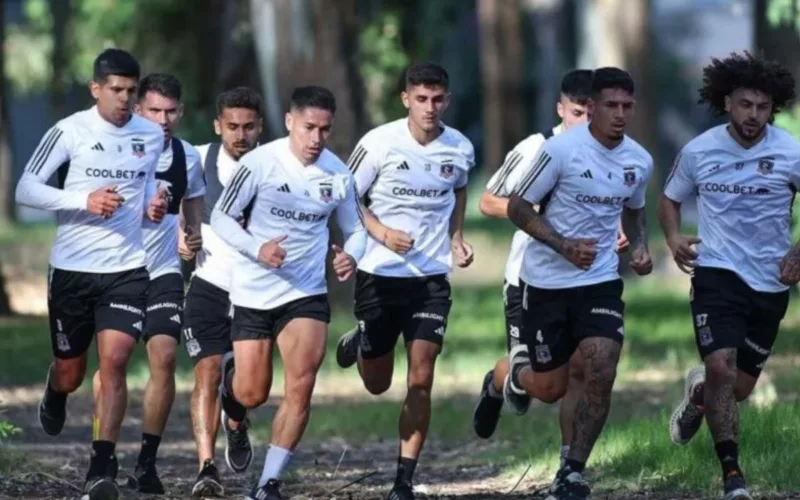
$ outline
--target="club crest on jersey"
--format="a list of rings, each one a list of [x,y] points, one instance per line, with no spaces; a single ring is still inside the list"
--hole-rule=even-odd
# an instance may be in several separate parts
[[[440,167],[440,176],[446,179],[448,179],[453,176],[454,166],[452,160],[444,160]]]
[[[768,175],[773,172],[774,164],[774,158],[768,157],[759,160],[758,165],[758,171],[763,175]]]
[[[132,149],[132,154],[137,157],[142,158],[145,154],[145,144],[142,139],[134,138],[131,145]]]
[[[326,203],[330,202],[332,199],[332,186],[327,185],[323,185],[319,187],[320,193],[320,200]]]
[[[636,175],[633,167],[624,167],[624,184],[629,187],[634,185],[636,182]]]

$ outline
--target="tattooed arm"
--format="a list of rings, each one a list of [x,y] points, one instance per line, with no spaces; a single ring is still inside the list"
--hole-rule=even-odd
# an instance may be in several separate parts
[[[540,150],[536,158],[517,184],[514,193],[510,196],[507,212],[508,218],[519,228],[535,239],[547,245],[556,252],[562,255],[570,262],[580,268],[586,270],[591,266],[596,255],[595,240],[565,238],[546,222],[541,214],[535,210],[533,205],[541,203],[542,199],[555,189],[561,174],[561,160],[548,142]]]

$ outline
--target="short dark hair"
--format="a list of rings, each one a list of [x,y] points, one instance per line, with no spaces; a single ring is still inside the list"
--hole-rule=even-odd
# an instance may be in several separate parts
[[[620,89],[632,95],[635,93],[635,86],[634,81],[630,74],[626,71],[616,67],[603,67],[593,71],[591,87],[592,95],[596,96],[606,89]]]
[[[329,111],[334,115],[336,111],[336,101],[333,93],[328,89],[324,87],[311,85],[313,86],[306,86],[296,87],[291,94],[290,103],[290,109],[293,111],[301,111],[307,108],[316,108]]]
[[[168,98],[180,101],[182,96],[182,86],[180,80],[176,77],[172,75],[160,73],[151,73],[144,77],[140,82],[137,93],[137,97],[139,101],[143,100],[146,96],[148,92],[154,92]]]
[[[578,69],[567,72],[562,79],[560,91],[561,95],[578,104],[585,105],[591,94],[592,88],[593,74],[593,70]]]
[[[242,86],[224,91],[218,95],[216,105],[217,116],[221,116],[224,110],[230,108],[240,108],[249,109],[255,111],[260,117],[263,116],[262,107],[262,100],[260,95],[254,89],[247,87]]]
[[[447,90],[449,87],[449,76],[446,70],[440,65],[430,62],[419,62],[408,67],[404,75],[404,87],[406,88],[417,86],[430,86],[434,87],[439,86]]]
[[[93,67],[93,81],[99,83],[103,83],[107,80],[109,76],[118,76],[134,78],[138,80],[140,77],[140,66],[137,60],[128,52],[122,49],[110,48],[100,53],[95,59]]]
[[[732,53],[728,58],[722,59],[712,58],[711,63],[703,69],[703,87],[699,89],[699,104],[707,104],[710,110],[717,116],[725,114],[725,97],[738,89],[749,89],[759,91],[772,97],[773,103],[773,114],[789,106],[795,98],[795,80],[793,75],[787,67],[776,61],[769,61],[760,56],[756,56],[746,51],[742,54]]]

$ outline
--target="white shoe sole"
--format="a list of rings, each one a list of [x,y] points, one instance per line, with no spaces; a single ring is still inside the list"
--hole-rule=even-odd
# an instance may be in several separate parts
[[[680,405],[672,413],[669,424],[669,431],[671,439],[675,444],[684,445],[688,443],[691,439],[681,439],[679,422],[680,416],[685,410],[688,405],[692,404],[690,400],[694,386],[699,383],[704,382],[705,378],[705,366],[699,366],[691,369],[686,375],[684,391],[684,395]]]

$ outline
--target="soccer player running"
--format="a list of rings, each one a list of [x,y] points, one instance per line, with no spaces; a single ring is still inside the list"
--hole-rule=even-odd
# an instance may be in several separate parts
[[[452,299],[448,275],[452,269],[453,254],[458,265],[465,268],[473,261],[473,250],[463,239],[462,229],[466,204],[468,171],[474,166],[474,150],[470,141],[458,131],[443,124],[441,118],[449,102],[449,76],[441,66],[431,63],[417,63],[406,71],[401,98],[409,116],[375,128],[361,139],[350,158],[349,165],[361,197],[368,196],[370,201],[364,215],[370,237],[356,276],[355,311],[358,327],[340,338],[337,348],[337,362],[343,369],[356,364],[366,390],[375,395],[385,392],[391,385],[394,363],[394,348],[402,331],[408,357],[407,395],[401,410],[399,425],[400,440],[395,484],[389,495],[392,500],[413,500],[412,483],[414,471],[428,431],[431,415],[431,396],[435,363],[442,346]]]
[[[482,213],[491,217],[506,219],[507,215],[508,198],[525,171],[529,170],[542,144],[547,140],[576,125],[584,123],[588,120],[587,101],[591,92],[592,70],[573,70],[563,76],[556,109],[561,121],[556,127],[530,136],[522,141],[506,156],[505,161],[489,181],[480,199],[479,207]],[[519,284],[519,274],[525,248],[531,237],[521,230],[517,230],[514,234],[505,270],[503,294],[506,324],[507,351],[518,345],[525,346],[520,337],[522,306],[522,293]],[[503,406],[503,384],[508,371],[508,358],[504,355],[485,376],[473,415],[473,426],[477,435],[488,439],[495,432]],[[569,369],[570,377],[567,393],[561,402],[560,420],[562,437],[562,459],[565,459],[572,433],[572,418],[582,382],[583,374],[580,355],[576,353],[572,356]],[[519,415],[524,414],[530,405],[530,396],[510,394],[509,403]]]
[[[199,227],[205,189],[199,153],[188,143],[173,136],[183,112],[181,83],[175,76],[154,73],[144,77],[139,84],[135,112],[160,126],[164,135],[163,149],[160,155],[156,177],[160,188],[165,188],[168,206],[163,221],[157,224],[145,219],[143,233],[150,281],[146,313],[142,338],[146,344],[150,373],[144,392],[141,448],[130,486],[144,493],[161,494],[165,492],[155,466],[157,452],[175,396],[175,374],[176,352],[180,337],[183,318],[184,291],[178,252],[178,236],[179,212],[183,213],[188,225]],[[93,381],[96,405],[100,405],[101,379],[97,371]],[[198,233],[187,242],[193,249],[202,243]]]
[[[258,93],[247,87],[238,87],[223,92],[217,97],[214,128],[221,141],[196,147],[202,159],[206,190],[201,216],[201,228],[190,225],[188,217],[181,230],[187,234],[179,239],[181,257],[187,260],[196,258],[196,268],[186,293],[184,331],[185,348],[194,366],[195,383],[191,398],[191,416],[199,463],[199,472],[192,490],[193,497],[224,496],[224,489],[214,459],[216,438],[218,433],[221,412],[218,395],[221,379],[223,354],[232,350],[229,290],[236,251],[217,235],[211,225],[211,214],[224,189],[232,177],[238,160],[244,155],[255,148],[262,130],[262,101]],[[243,473],[252,462],[252,450],[246,421],[241,423],[227,422],[224,428],[227,440],[225,454],[227,466],[234,472]],[[192,237],[202,231],[202,249],[197,252],[185,243]]]
[[[724,500],[751,499],[738,460],[738,402],[749,397],[770,354],[789,301],[789,287],[800,281],[800,247],[791,245],[791,207],[800,182],[800,143],[788,133],[770,125],[775,113],[787,107],[795,97],[795,81],[789,68],[746,53],[715,60],[704,68],[704,85],[700,90],[700,101],[707,104],[715,115],[729,114],[729,122],[709,129],[685,145],[679,153],[658,205],[659,220],[676,263],[683,271],[692,273],[690,299],[696,344],[704,365],[690,370],[686,378],[684,399],[671,416],[669,433],[676,444],[688,444],[706,419],[722,469]],[[699,217],[697,237],[681,234],[681,203],[696,195]]]
[[[317,374],[324,358],[330,312],[325,274],[328,249],[333,251],[333,268],[340,282],[349,279],[355,272],[356,261],[364,254],[366,237],[353,179],[345,164],[326,148],[336,110],[335,98],[327,88],[308,86],[294,89],[285,119],[288,136],[260,146],[240,159],[237,169],[214,209],[211,222],[215,233],[241,253],[235,265],[231,287],[233,353],[225,358],[221,396],[224,413],[234,421],[243,422],[246,411],[266,402],[272,385],[272,352],[276,344],[284,363],[285,394],[273,419],[271,439],[261,477],[247,498],[254,500],[278,500],[281,474],[302,436],[309,418],[311,398]],[[328,221],[334,211],[345,240],[343,246],[329,245]],[[246,230],[237,221],[244,213]]]
[[[91,500],[117,499],[119,492],[116,484],[115,449],[127,403],[126,364],[143,329],[149,279],[141,218],[146,215],[152,222],[161,220],[167,208],[166,200],[157,188],[155,174],[163,144],[163,133],[157,125],[131,112],[140,75],[139,63],[128,52],[109,48],[95,59],[90,91],[96,103],[92,108],[72,114],[56,123],[44,136],[27,164],[16,190],[17,204],[56,212],[57,232],[50,259],[48,286],[48,308],[54,360],[48,370],[44,393],[39,406],[39,420],[46,433],[57,436],[65,424],[67,395],[78,389],[85,376],[89,345],[96,334],[103,404],[97,409],[99,428],[93,437],[92,450],[84,491]],[[56,172],[58,188],[47,185],[47,180]]]
[[[567,458],[557,473],[550,490],[550,499],[578,499],[590,497],[591,489],[581,476],[585,465],[608,416],[610,401],[623,339],[623,283],[619,276],[616,246],[620,216],[631,247],[631,266],[638,275],[645,275],[652,271],[645,226],[645,195],[653,167],[652,156],[624,132],[634,110],[634,82],[626,71],[608,67],[595,70],[589,103],[592,118],[588,125],[578,125],[547,141],[541,148],[533,167],[519,183],[508,204],[509,219],[533,238],[525,249],[520,277],[522,288],[522,337],[528,348],[517,346],[510,351],[510,370],[503,390],[508,397],[527,394],[548,403],[558,401],[567,391],[570,358],[577,349],[584,363],[585,383],[575,409],[573,434]],[[539,204],[538,213],[532,205]]]

